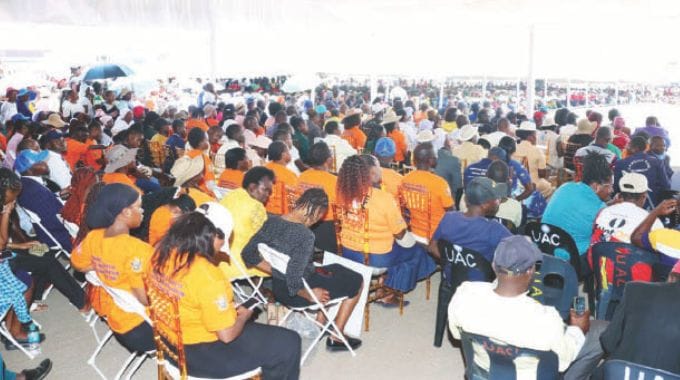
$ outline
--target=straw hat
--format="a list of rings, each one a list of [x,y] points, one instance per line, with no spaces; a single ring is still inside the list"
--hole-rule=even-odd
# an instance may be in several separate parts
[[[62,120],[58,113],[51,113],[47,119],[41,122],[44,125],[48,125],[58,129],[63,127],[68,124]]]
[[[593,132],[596,128],[596,124],[594,122],[590,122],[587,118],[583,118],[578,121],[577,126],[577,132],[575,133],[582,134],[592,134]]]
[[[272,141],[271,139],[263,135],[258,135],[255,139],[250,145],[254,147],[265,149],[268,149],[269,145],[271,145]]]
[[[105,173],[112,173],[121,168],[126,166],[131,163],[136,161],[136,157],[138,149],[137,148],[131,149],[126,147],[122,145],[114,145],[105,155],[107,162],[106,166],[104,170]]]
[[[462,127],[458,136],[459,141],[468,141],[478,136],[478,128],[469,124]]]
[[[381,124],[383,125],[393,123],[399,122],[400,118],[394,111],[390,110],[384,116]]]
[[[432,131],[430,130],[424,130],[420,132],[417,135],[416,139],[418,143],[426,143],[434,141],[435,137]]]
[[[523,121],[517,130],[520,131],[535,131],[537,130],[536,127],[535,123],[534,123],[530,121]]]
[[[188,156],[184,156],[176,160],[171,170],[171,174],[175,177],[175,186],[181,186],[189,180],[200,174],[203,171],[204,167],[203,157],[199,155],[193,158],[189,158]]]

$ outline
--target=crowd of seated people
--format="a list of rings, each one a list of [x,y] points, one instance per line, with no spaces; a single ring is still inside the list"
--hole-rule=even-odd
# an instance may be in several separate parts
[[[149,284],[176,291],[189,376],[227,377],[260,367],[266,379],[299,378],[300,336],[286,329],[252,322],[252,310],[237,305],[230,282],[254,277],[267,278],[268,298],[292,308],[344,297],[334,322],[343,332],[364,288],[372,288],[359,273],[339,264],[315,265],[323,255],[337,255],[366,266],[385,269],[375,280],[381,285],[375,301],[386,308],[409,305],[410,292],[440,268],[443,282],[451,284],[452,267],[460,263],[441,248],[448,243],[476,252],[493,267],[495,283],[472,270],[447,306],[452,337],[461,338],[461,332],[483,335],[522,348],[555,352],[558,358],[557,370],[573,380],[602,375],[601,361],[615,358],[680,373],[680,350],[672,343],[680,337],[677,319],[680,235],[672,221],[680,212],[672,191],[668,133],[653,116],[633,134],[618,111],[609,112],[610,126],[594,111],[581,121],[567,109],[530,115],[496,112],[487,104],[472,111],[466,104],[450,104],[443,116],[428,104],[407,99],[377,100],[369,107],[353,108],[337,96],[333,105],[287,104],[285,97],[236,105],[220,103],[209,86],[188,110],[167,109],[156,112],[136,103],[128,91],[111,95],[88,111],[73,107],[68,115],[43,110],[27,116],[19,112],[2,121],[6,138],[0,175],[0,248],[11,253],[0,258],[0,267],[7,265],[0,309],[11,309],[6,320],[10,333],[25,345],[30,313],[49,313],[44,296],[50,284],[85,315],[92,307],[129,351],[144,353],[155,349],[153,329],[143,316],[121,309],[105,291],[91,288],[98,302],[88,302],[82,287],[84,273],[95,273],[103,285],[130,293],[139,304],[153,306],[147,292]],[[575,243],[584,290],[599,271],[613,282],[614,264],[593,259],[594,245],[613,241],[635,246],[658,258],[660,266],[634,264],[630,279],[649,283],[630,285],[609,323],[590,311],[572,311],[566,321],[555,308],[527,295],[543,256],[537,245],[523,235],[529,222],[562,229]],[[276,271],[259,251],[263,243],[289,257],[287,273]],[[334,352],[361,347],[358,336],[327,337],[326,347]],[[228,218],[229,229],[203,212],[205,204],[220,208]],[[642,334],[632,326],[646,326],[657,317],[667,322],[664,328]],[[362,223],[346,223],[340,213],[364,216]],[[664,355],[651,355],[645,348],[652,344],[662,347]],[[516,369],[525,376],[536,364],[528,361]],[[554,255],[568,263],[569,253],[557,249]],[[481,357],[476,363],[488,371],[490,358]]]

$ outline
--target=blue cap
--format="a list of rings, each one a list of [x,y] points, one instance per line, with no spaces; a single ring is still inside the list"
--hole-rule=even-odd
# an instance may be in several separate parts
[[[20,97],[25,95],[29,95],[29,90],[25,88],[23,88],[19,90],[17,96]]]
[[[57,130],[51,130],[45,134],[43,138],[45,143],[62,138],[64,135],[60,132]]]
[[[25,172],[37,163],[41,162],[46,160],[48,156],[48,151],[45,150],[38,152],[28,149],[20,151],[16,158],[14,166],[15,170],[21,174]]]
[[[538,262],[542,261],[543,255],[536,245],[530,241],[527,236],[517,235],[512,235],[501,240],[494,253],[493,265],[499,270],[506,272],[506,274],[520,274],[525,273]]]
[[[19,121],[29,121],[30,119],[22,114],[20,113],[18,113],[13,116],[12,116],[11,120],[14,124],[15,123]]]
[[[385,137],[381,137],[383,138],[378,139],[375,146],[374,153],[379,157],[390,157],[395,155],[396,151],[396,145],[392,139]]]
[[[466,202],[470,205],[482,205],[492,200],[500,200],[508,194],[508,188],[506,183],[497,183],[491,179],[486,177],[475,177],[466,185],[465,190]]]
[[[315,110],[317,113],[318,114],[324,114],[327,110],[325,105],[321,105],[321,104],[316,106]]]
[[[312,108],[313,106],[313,102],[310,100],[305,100],[303,104],[303,108],[306,110]]]
[[[246,104],[254,104],[255,102],[255,98],[253,97],[247,97],[246,100]]]

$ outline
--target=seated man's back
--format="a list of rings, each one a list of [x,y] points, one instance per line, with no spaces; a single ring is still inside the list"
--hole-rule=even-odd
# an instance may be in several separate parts
[[[626,285],[623,300],[618,307],[610,324],[601,337],[602,346],[609,359],[620,359],[680,374],[680,318],[680,282],[670,283],[653,283],[631,282]]]

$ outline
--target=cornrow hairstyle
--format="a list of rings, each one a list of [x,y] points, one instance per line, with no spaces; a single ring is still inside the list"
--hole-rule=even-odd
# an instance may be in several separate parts
[[[363,158],[357,155],[353,155],[345,159],[339,171],[336,187],[337,199],[337,203],[346,207],[350,207],[355,200],[362,204],[372,185],[370,174],[370,167]]]
[[[292,208],[294,210],[304,210],[304,214],[307,216],[315,215],[317,212],[321,213],[326,211],[329,206],[329,200],[327,195],[323,189],[319,188],[310,188],[303,193],[297,200]]]

